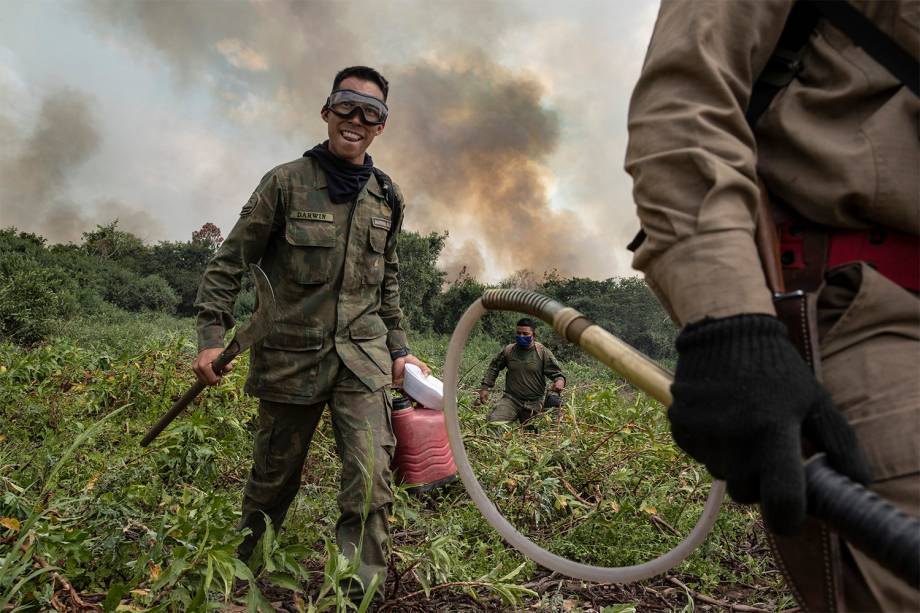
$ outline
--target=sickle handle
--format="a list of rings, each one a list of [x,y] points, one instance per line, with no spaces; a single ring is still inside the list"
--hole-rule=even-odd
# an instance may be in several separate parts
[[[141,447],[146,447],[206,388],[207,384],[197,380],[180,399],[176,401],[169,410],[147,433],[140,443]],[[218,376],[222,375],[224,367],[232,361],[239,353],[239,345],[235,338],[212,364],[212,369]]]

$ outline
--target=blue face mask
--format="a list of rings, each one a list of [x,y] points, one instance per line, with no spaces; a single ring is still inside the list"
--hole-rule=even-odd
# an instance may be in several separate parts
[[[531,336],[521,336],[519,335],[515,337],[518,347],[525,349],[529,348],[531,344],[533,337]]]

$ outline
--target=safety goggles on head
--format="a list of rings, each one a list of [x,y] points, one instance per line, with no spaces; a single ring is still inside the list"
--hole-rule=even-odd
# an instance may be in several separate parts
[[[341,118],[352,118],[360,111],[362,121],[369,125],[379,125],[385,123],[388,113],[388,107],[382,100],[354,90],[346,89],[339,89],[332,92],[328,98],[325,107]]]

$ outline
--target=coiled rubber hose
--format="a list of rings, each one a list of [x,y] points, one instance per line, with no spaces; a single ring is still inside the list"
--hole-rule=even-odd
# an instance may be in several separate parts
[[[703,541],[715,522],[724,494],[724,482],[714,481],[701,517],[689,535],[672,550],[646,563],[628,567],[598,567],[577,563],[546,551],[517,531],[500,513],[486,495],[471,469],[460,433],[457,409],[457,390],[460,360],[471,330],[488,309],[523,312],[551,324],[559,334],[623,376],[634,385],[666,406],[672,403],[670,391],[672,375],[630,346],[589,320],[578,311],[540,294],[524,290],[500,289],[487,291],[462,316],[451,338],[445,367],[444,404],[448,436],[461,479],[474,502],[488,522],[518,551],[541,565],[571,577],[600,582],[616,583],[637,581],[666,572],[684,559]],[[920,589],[920,519],[905,514],[861,485],[832,470],[820,454],[809,459],[805,466],[809,514],[826,522],[833,527],[849,542],[877,561],[915,589]]]
[[[700,519],[685,540],[661,556],[643,564],[624,567],[598,567],[575,562],[547,551],[516,530],[501,514],[485,493],[472,470],[461,436],[457,408],[457,392],[460,359],[472,329],[488,309],[523,312],[553,325],[557,332],[624,376],[638,387],[665,404],[670,404],[670,375],[638,352],[587,319],[577,311],[539,294],[523,290],[503,290],[488,291],[468,308],[458,323],[450,340],[445,368],[444,393],[444,408],[449,441],[461,479],[474,502],[489,524],[498,531],[507,542],[527,557],[545,567],[571,577],[605,583],[621,583],[637,581],[664,573],[682,561],[705,539],[715,522],[724,494],[724,482],[714,482]]]

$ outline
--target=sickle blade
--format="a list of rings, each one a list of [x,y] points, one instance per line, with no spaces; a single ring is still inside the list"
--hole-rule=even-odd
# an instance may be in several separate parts
[[[256,289],[256,301],[257,306],[249,321],[238,329],[234,338],[235,343],[239,346],[239,353],[244,351],[269,334],[273,327],[278,315],[277,307],[272,287],[268,278],[264,271],[255,264],[250,264],[250,270]]]

